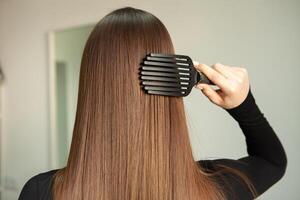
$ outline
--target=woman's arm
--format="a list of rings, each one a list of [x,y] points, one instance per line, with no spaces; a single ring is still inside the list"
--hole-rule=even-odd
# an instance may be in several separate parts
[[[246,138],[247,150],[249,156],[255,156],[263,159],[267,161],[278,168],[283,174],[286,168],[287,163],[287,159],[286,154],[282,145],[279,139],[270,125],[268,121],[257,105],[253,96],[251,89],[249,89],[249,93],[247,97],[243,103],[237,108],[230,109],[226,109],[229,114],[237,121],[244,134]],[[245,160],[245,158],[241,158],[240,160]]]
[[[199,84],[200,88],[204,95],[208,97],[210,101],[226,110],[238,123],[244,134],[246,140],[248,156],[246,156],[237,160],[229,159],[203,160],[198,162],[202,167],[213,170],[217,170],[219,165],[224,165],[236,169],[246,175],[253,184],[259,195],[266,191],[270,187],[278,181],[285,173],[287,162],[286,154],[280,141],[264,115],[260,110],[257,105],[251,91],[248,77],[247,70],[237,67],[231,67],[217,64],[210,68],[203,64],[196,64],[196,67],[207,75],[210,80],[221,88],[218,90],[213,90],[208,84]],[[239,179],[231,174],[223,174],[221,182],[226,181],[232,187],[236,196],[240,199],[253,199],[251,193]],[[232,199],[229,193],[229,199]]]
[[[260,110],[257,105],[250,89],[246,99],[239,106],[232,109],[225,109],[238,123],[244,135],[246,140],[248,156],[243,157],[237,160],[231,159],[202,160],[197,162],[203,167],[214,171],[218,169],[218,165],[224,165],[238,170],[248,177],[257,191],[258,195],[262,194],[269,188],[282,178],[285,173],[287,162],[286,154],[280,141],[264,115]],[[228,194],[228,196],[235,195],[240,199],[253,199],[251,192],[239,181],[233,176],[229,174],[222,174],[225,180],[233,189],[235,194]],[[225,191],[229,193],[231,191]]]

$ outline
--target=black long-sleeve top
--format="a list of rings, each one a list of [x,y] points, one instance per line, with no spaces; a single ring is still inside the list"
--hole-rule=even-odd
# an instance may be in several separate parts
[[[286,154],[282,145],[279,139],[263,114],[258,107],[252,94],[251,89],[250,88],[247,97],[241,104],[234,108],[230,109],[225,109],[238,123],[244,135],[246,140],[248,156],[243,157],[239,159],[229,159],[201,160],[196,162],[209,171],[218,171],[220,164],[239,170],[247,176],[255,188],[258,196],[263,193],[269,188],[282,178],[285,173],[287,162]],[[34,176],[27,181],[22,190],[19,197],[19,200],[51,200],[51,179],[53,175],[58,169],[54,169]],[[228,200],[229,199],[237,199],[246,200],[255,198],[240,178],[241,177],[225,171],[216,177],[216,181],[222,185]]]
[[[260,110],[253,96],[251,89],[250,88],[246,99],[237,107],[230,109],[225,109],[238,123],[245,137],[246,141],[248,156],[243,157],[236,160],[232,159],[201,160],[197,162],[203,167],[210,170],[215,171],[220,168],[216,167],[220,164],[236,169],[244,173],[249,178],[257,192],[256,196],[253,195],[240,178],[235,176],[230,173],[224,174],[217,179],[224,187],[228,199],[239,199],[243,200],[254,199],[263,193],[282,178],[285,173],[287,165],[287,157],[284,149],[279,139],[273,129],[264,115]]]

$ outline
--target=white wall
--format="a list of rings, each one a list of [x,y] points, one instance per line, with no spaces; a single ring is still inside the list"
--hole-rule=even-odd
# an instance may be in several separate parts
[[[300,111],[298,105],[300,99],[299,80],[300,69],[298,62],[300,51],[300,27],[299,23],[300,15],[300,1],[258,0],[246,1],[232,0],[224,1],[220,0],[173,1],[78,1],[46,0],[42,1],[32,0],[23,1],[11,0],[0,0],[0,61],[6,76],[5,89],[5,105],[6,155],[5,166],[8,183],[16,183],[16,190],[8,191],[5,199],[17,199],[19,192],[26,180],[36,174],[50,169],[48,159],[49,124],[48,67],[48,60],[47,32],[56,29],[61,29],[86,24],[95,23],[111,10],[126,5],[144,9],[151,12],[161,19],[168,29],[172,37],[177,52],[188,54],[196,60],[210,64],[217,62],[232,65],[243,65],[248,69],[253,92],[258,104],[274,128],[284,145],[288,155],[288,168],[285,177],[259,199],[299,199],[298,184],[299,173],[297,169],[300,164],[300,157],[296,154],[300,143],[299,128]],[[187,109],[189,113],[191,129],[191,139],[196,159],[208,157],[222,157],[237,158],[246,154],[244,139],[240,130],[235,122],[221,109],[210,103],[199,91],[195,90],[186,100]]]

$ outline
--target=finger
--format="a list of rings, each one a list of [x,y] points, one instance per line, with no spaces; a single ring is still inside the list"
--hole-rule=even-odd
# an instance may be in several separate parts
[[[204,84],[202,83],[197,85],[197,88],[200,88],[202,92],[209,100],[217,105],[222,105],[223,101],[223,100],[220,95],[219,92],[216,91],[207,84]]]
[[[230,87],[229,88],[229,83],[225,77],[219,72],[208,66],[204,64],[200,63],[197,65],[195,65],[195,68],[201,72],[203,72],[208,78],[209,79],[220,88],[224,90],[225,91],[227,91]]]
[[[224,65],[224,67],[228,69],[230,71],[235,75],[236,79],[238,82],[242,82],[243,73],[240,67],[237,67]]]
[[[219,72],[226,78],[237,79],[238,77],[234,74],[232,70],[231,71],[229,66],[226,66],[220,63],[217,63],[213,65],[212,64],[212,68]]]

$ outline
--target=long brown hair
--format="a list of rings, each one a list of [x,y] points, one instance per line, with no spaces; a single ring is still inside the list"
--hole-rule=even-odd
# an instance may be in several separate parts
[[[169,33],[160,20],[148,12],[130,7],[126,7],[112,11],[98,22],[86,42],[81,62],[78,99],[77,109],[70,151],[66,167],[59,169],[53,178],[53,198],[67,200],[91,199],[104,200],[154,200],[158,199],[179,200],[212,199],[224,199],[224,194],[220,186],[215,182],[212,175],[204,171],[194,160],[190,143],[183,101],[183,97],[170,97],[145,94],[141,89],[138,75],[139,65],[143,57],[151,52],[174,53],[174,49]]]

